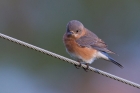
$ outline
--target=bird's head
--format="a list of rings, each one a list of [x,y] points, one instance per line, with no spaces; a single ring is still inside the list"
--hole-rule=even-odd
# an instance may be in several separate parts
[[[73,38],[77,38],[81,37],[82,33],[83,35],[84,30],[84,26],[81,22],[76,20],[71,20],[73,21],[70,21],[67,25],[66,33],[67,37]]]

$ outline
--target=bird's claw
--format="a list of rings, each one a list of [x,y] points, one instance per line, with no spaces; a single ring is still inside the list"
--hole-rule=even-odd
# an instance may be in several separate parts
[[[89,69],[89,65],[87,64],[85,65],[88,67],[84,68],[83,66],[83,68],[87,73]]]
[[[78,70],[81,66],[81,63],[79,61],[79,65],[75,65],[75,66]]]

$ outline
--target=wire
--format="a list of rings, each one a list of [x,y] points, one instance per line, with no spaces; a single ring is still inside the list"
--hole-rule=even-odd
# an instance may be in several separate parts
[[[38,47],[25,42],[19,40],[6,35],[0,33],[0,37],[2,38],[10,41],[21,45],[29,48],[40,52],[48,55],[59,59],[75,65],[80,65],[79,62],[77,62],[73,60],[67,58],[57,54],[44,49]],[[119,77],[106,72],[100,70],[89,66],[88,70],[93,71],[96,73],[97,73],[110,78],[118,81],[129,85],[140,89],[140,85],[136,83],[130,81]],[[86,65],[82,64],[81,65],[82,67],[86,69],[88,67]]]

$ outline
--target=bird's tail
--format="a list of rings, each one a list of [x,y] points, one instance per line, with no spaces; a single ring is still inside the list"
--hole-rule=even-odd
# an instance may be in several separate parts
[[[108,60],[113,63],[120,67],[121,68],[123,68],[123,66],[112,58],[108,56]]]
[[[104,52],[100,52],[105,56],[102,56],[102,58],[115,64],[121,68],[123,68],[123,66],[112,58],[106,53]]]

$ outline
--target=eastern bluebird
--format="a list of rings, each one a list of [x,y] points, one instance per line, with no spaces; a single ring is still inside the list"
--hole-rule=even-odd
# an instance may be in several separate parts
[[[79,66],[81,66],[81,63],[87,65],[87,68],[84,70],[87,70],[89,66],[89,64],[91,64],[96,59],[101,58],[111,62],[122,68],[123,68],[123,66],[117,62],[107,54],[109,53],[116,54],[113,52],[108,49],[107,50],[107,46],[104,41],[103,41],[96,35],[92,32],[86,28],[84,26],[82,23],[76,20],[73,20],[71,21],[67,24],[66,32],[63,37],[63,41],[66,48],[66,50],[71,56],[72,57],[76,59],[80,64]]]

